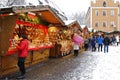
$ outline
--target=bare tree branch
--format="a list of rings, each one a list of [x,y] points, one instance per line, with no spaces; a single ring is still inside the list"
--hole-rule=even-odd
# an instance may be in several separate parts
[[[81,25],[85,25],[86,23],[85,16],[86,18],[86,13],[84,12],[80,12],[78,13],[72,14],[70,18],[71,19],[77,20]]]
[[[16,0],[8,0],[8,6],[12,6],[13,5],[15,1],[18,1]]]

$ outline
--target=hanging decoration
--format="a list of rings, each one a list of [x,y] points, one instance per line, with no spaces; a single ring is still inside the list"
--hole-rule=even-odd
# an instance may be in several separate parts
[[[47,26],[42,25],[38,24],[33,24],[29,22],[21,21],[17,21],[16,24],[21,25],[27,26],[31,27],[36,28],[44,29],[44,34],[48,33],[47,32]]]

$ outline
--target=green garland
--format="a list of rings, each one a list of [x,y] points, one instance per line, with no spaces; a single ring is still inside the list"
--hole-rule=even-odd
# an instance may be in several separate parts
[[[23,14],[21,14],[19,15],[19,19],[24,21],[29,22],[35,24],[42,24],[47,26],[48,24],[48,23],[42,20],[36,16],[35,18],[30,18],[32,17],[27,16],[27,13]]]

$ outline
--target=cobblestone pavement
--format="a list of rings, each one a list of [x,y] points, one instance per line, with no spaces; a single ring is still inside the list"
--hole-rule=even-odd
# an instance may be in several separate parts
[[[119,78],[120,72],[120,62],[119,64],[120,58],[120,46],[110,46],[109,48],[109,52],[107,53],[101,52],[95,51],[97,52],[85,51],[81,53],[76,57],[73,56],[73,54],[67,56],[62,58],[56,59],[51,59],[49,60],[34,66],[35,67],[29,68],[27,69],[26,78],[26,80],[120,80],[120,76]],[[11,75],[13,76],[6,77],[7,80],[12,79],[12,80],[16,78],[14,77],[17,76],[17,73],[13,74]]]

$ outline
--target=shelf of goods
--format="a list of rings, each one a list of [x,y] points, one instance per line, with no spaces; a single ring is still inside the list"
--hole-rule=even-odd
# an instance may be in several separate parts
[[[10,38],[10,45],[7,55],[9,55],[18,51],[17,50],[15,47],[17,43],[18,44],[20,40],[19,36],[24,35],[26,35],[28,37],[29,43],[29,51],[36,50],[44,49],[45,48],[49,48],[53,47],[53,45],[51,41],[49,40],[49,36],[47,31],[47,27],[42,25],[34,24],[32,24],[28,22],[21,21],[17,21],[17,23],[13,32],[13,36],[11,40]]]
[[[61,46],[61,51],[60,49],[61,53],[61,57],[62,56],[69,54],[72,50],[73,46],[73,42],[69,40],[63,40],[59,43]]]

